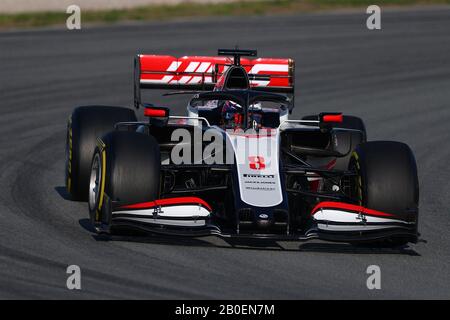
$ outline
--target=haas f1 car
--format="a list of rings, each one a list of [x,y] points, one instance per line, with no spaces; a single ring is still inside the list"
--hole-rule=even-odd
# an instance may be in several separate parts
[[[324,112],[294,120],[289,118],[294,106],[294,60],[281,58],[256,58],[256,50],[219,49],[218,56],[190,56],[180,57],[138,54],[135,58],[134,83],[134,108],[144,108],[145,121],[138,121],[135,113],[130,107],[86,106],[75,108],[68,121],[66,155],[66,186],[73,199],[88,201],[90,218],[97,232],[112,234],[135,230],[178,236],[209,236],[289,240],[319,239],[355,243],[383,243],[394,246],[418,241],[418,179],[415,158],[410,148],[404,143],[388,141],[367,141],[365,126],[360,118],[333,112]],[[189,98],[186,116],[170,115],[170,109],[142,102],[141,89],[170,89],[163,95],[185,95]]]

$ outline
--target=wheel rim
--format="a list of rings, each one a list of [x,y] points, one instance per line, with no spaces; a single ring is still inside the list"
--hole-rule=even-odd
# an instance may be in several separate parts
[[[89,206],[90,210],[94,210],[96,208],[98,200],[100,189],[101,174],[102,170],[100,158],[98,153],[95,155],[91,169],[90,179],[89,186]]]

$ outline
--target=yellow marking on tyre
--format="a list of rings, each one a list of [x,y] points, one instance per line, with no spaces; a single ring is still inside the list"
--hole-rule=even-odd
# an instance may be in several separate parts
[[[356,152],[355,151],[352,153],[352,157],[356,158],[355,159],[355,163],[358,170],[360,170],[359,159],[359,158]]]
[[[106,146],[103,141],[99,138],[97,138],[97,146],[101,154],[102,167],[101,174],[100,182],[99,199],[99,204],[96,209],[96,215],[95,219],[97,222],[100,218],[101,208],[103,203],[104,187],[105,183],[106,165],[106,153],[105,148]]]
[[[358,177],[357,182],[358,186],[357,187],[358,191],[359,205],[363,206],[362,205],[362,179],[360,175],[360,170],[359,157],[355,150],[352,153],[352,158],[353,156],[355,160],[355,164],[358,172]]]
[[[102,150],[106,147],[106,146],[104,142],[99,138],[97,138],[97,145],[101,151]]]
[[[97,144],[101,153],[102,168],[101,171],[100,187],[99,196],[99,204],[96,210],[96,220],[98,221],[100,218],[100,214],[103,203],[105,185],[106,175],[106,151],[105,147],[106,147],[105,143],[99,138],[97,140]]]
[[[358,191],[359,205],[362,205],[362,179],[360,174],[358,171]]]

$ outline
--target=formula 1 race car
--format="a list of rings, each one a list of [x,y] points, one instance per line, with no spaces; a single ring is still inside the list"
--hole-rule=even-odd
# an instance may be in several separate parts
[[[139,54],[135,57],[134,102],[136,108],[143,107],[147,121],[137,121],[135,112],[127,107],[85,106],[76,108],[68,120],[66,155],[66,186],[73,199],[88,201],[91,220],[97,232],[115,234],[129,228],[168,235],[260,238],[282,240],[306,240],[315,238],[354,243],[385,243],[392,246],[418,242],[418,179],[415,158],[410,148],[404,143],[388,141],[367,141],[364,123],[360,118],[332,112],[324,112],[297,120],[288,119],[294,107],[294,63],[293,59],[255,58],[256,50],[220,49],[216,57],[193,56],[177,57]],[[170,109],[142,102],[141,89],[177,89],[164,95],[191,95],[187,108],[188,116],[170,116]]]

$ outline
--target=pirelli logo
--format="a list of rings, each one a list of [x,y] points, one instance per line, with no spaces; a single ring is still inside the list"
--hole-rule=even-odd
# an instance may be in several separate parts
[[[271,179],[275,178],[275,175],[269,175],[253,174],[243,174],[243,177],[246,178],[262,178]]]

